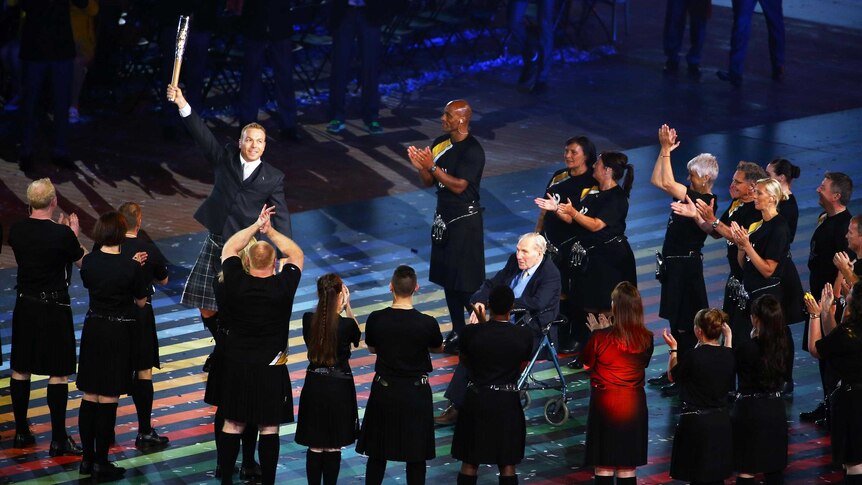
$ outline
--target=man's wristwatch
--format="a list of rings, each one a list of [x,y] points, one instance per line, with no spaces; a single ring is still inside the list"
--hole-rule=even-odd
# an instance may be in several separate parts
[[[711,226],[713,230],[716,229],[720,222],[720,221],[717,217],[711,224]]]
[[[432,174],[437,170],[437,168],[436,164],[435,164],[428,169],[429,173],[433,173]]]

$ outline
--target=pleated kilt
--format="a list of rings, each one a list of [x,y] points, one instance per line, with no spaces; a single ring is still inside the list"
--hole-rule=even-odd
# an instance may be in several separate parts
[[[436,457],[433,415],[432,393],[426,378],[416,377],[396,377],[375,375],[371,388],[356,448],[356,452],[371,457],[393,461],[408,462],[431,460]]]
[[[67,376],[76,373],[76,342],[68,294],[61,295],[55,300],[41,300],[35,297],[25,296],[19,293],[13,312],[12,327],[10,368],[19,372],[51,376]]]
[[[734,468],[737,472],[750,473],[769,472],[782,470],[787,466],[788,434],[787,419],[784,401],[779,397],[762,398],[754,397],[741,397],[735,401],[731,414],[733,434]]]
[[[696,414],[691,411],[681,413],[678,425],[674,436],[670,470],[671,478],[689,482],[711,482],[722,481],[733,473],[732,427],[729,412],[725,409],[708,411],[709,414]]]
[[[637,467],[647,463],[648,418],[645,390],[641,387],[601,389],[593,387],[591,391],[587,425],[585,460],[585,464],[589,466],[616,467]]]
[[[160,364],[159,347],[154,313],[151,302],[148,301],[144,307],[138,309],[138,318],[135,325],[133,343],[134,349],[132,365],[134,370],[145,370],[153,368],[160,368]]]
[[[81,338],[78,374],[76,383],[78,388],[83,392],[107,396],[117,396],[130,393],[133,370],[132,365],[133,335],[137,320],[133,317],[102,315],[90,312],[87,316],[84,323]]]
[[[473,292],[479,288],[485,279],[484,241],[483,220],[481,212],[457,220],[453,220],[467,213],[466,205],[458,204],[438,204],[437,211],[447,224],[445,241],[437,243],[432,240],[429,270],[429,280],[449,290]]]
[[[611,294],[616,285],[623,281],[628,281],[637,287],[636,267],[634,255],[627,239],[623,236],[619,240],[606,243],[600,243],[588,251],[583,269],[574,269],[572,278],[573,286],[573,294],[569,296],[577,306],[587,309],[611,309]]]
[[[692,330],[694,316],[700,309],[707,308],[709,304],[703,273],[703,264],[701,255],[699,254],[688,257],[681,257],[665,256],[664,263],[664,276],[661,281],[661,295],[659,316],[669,321],[673,325],[683,325],[682,330]],[[680,330],[675,327],[671,330]]]
[[[464,405],[459,413],[452,442],[452,457],[463,462],[474,465],[483,464],[514,465],[523,461],[525,447],[526,429],[525,419],[518,392],[492,390],[487,388],[471,387],[467,391]]]
[[[298,444],[313,448],[337,448],[353,444],[357,438],[359,430],[359,424],[355,385],[352,375],[343,373],[323,374],[310,370],[306,374],[300,397],[295,440]]]
[[[831,438],[833,462],[835,465],[854,464],[862,462],[862,413],[862,385],[842,385],[830,395],[831,429]]]
[[[229,358],[222,359],[220,370],[219,409],[225,419],[245,423],[253,423],[266,426],[273,426],[294,421],[290,378],[286,365],[272,365],[241,362]]]

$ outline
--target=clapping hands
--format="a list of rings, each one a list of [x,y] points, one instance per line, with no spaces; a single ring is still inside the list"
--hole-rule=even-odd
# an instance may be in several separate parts
[[[612,325],[611,321],[605,314],[599,313],[598,315],[591,313],[587,313],[587,321],[586,323],[591,332],[593,332],[597,330],[606,328]]]

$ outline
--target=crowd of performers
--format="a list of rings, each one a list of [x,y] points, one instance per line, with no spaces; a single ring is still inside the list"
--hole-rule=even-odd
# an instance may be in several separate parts
[[[647,328],[625,224],[635,169],[622,152],[597,153],[591,140],[578,136],[565,142],[565,167],[555,173],[535,203],[540,213],[535,231],[522,235],[506,266],[490,279],[485,276],[480,185],[485,159],[481,143],[470,134],[471,108],[465,100],[448,102],[440,119],[444,133],[427,148],[408,147],[407,155],[425,186],[436,186],[438,204],[432,227],[430,280],[444,288],[453,328],[445,339],[436,320],[412,307],[419,283],[412,267],[398,266],[390,279],[391,305],[366,316],[364,342],[376,359],[375,373],[361,424],[349,357],[363,339],[346,284],[334,273],[317,279],[317,307],[302,317],[302,333],[308,352],[308,366],[299,402],[295,440],[305,447],[308,483],[336,484],[343,447],[353,444],[367,458],[366,483],[383,483],[388,461],[405,462],[407,484],[425,483],[426,461],[436,457],[434,425],[455,424],[451,455],[462,463],[455,482],[474,485],[480,464],[498,465],[500,484],[517,484],[516,467],[524,457],[526,426],[516,383],[524,362],[536,352],[537,329],[549,324],[559,349],[579,352],[571,366],[589,368],[591,393],[587,424],[585,463],[594,468],[595,483],[635,484],[637,467],[647,463],[646,369],[654,351],[654,336]],[[822,420],[831,428],[833,461],[845,467],[847,483],[862,483],[862,338],[862,288],[855,254],[862,254],[861,217],[848,214],[853,182],[844,173],[827,173],[817,191],[823,210],[811,240],[809,293],[805,296],[789,251],[799,213],[790,187],[800,168],[778,158],[764,168],[740,161],[733,175],[727,207],[719,218],[720,201],[712,189],[720,168],[714,156],[702,153],[687,163],[687,185],[676,180],[670,155],[679,145],[675,130],[663,125],[651,182],[673,199],[663,248],[656,256],[656,276],[662,284],[660,315],[670,323],[661,336],[669,347],[668,372],[653,379],[682,402],[670,466],[671,477],[695,483],[721,483],[735,472],[739,483],[752,483],[762,473],[767,483],[782,483],[788,455],[787,419],[782,396],[792,392],[793,342],[787,325],[806,320],[804,348],[820,361],[825,403],[801,418]],[[100,216],[92,233],[95,244],[90,253],[80,245],[78,217],[57,215],[57,194],[49,179],[39,179],[27,188],[30,217],[12,226],[9,239],[18,264],[17,297],[13,318],[11,391],[16,428],[15,448],[35,444],[27,420],[31,374],[50,376],[47,393],[52,426],[51,456],[82,455],[79,471],[103,481],[121,478],[126,470],[108,461],[119,396],[131,394],[138,412],[137,447],[165,447],[169,441],[150,426],[153,397],[152,368],[160,365],[152,305],[153,283],[167,283],[165,261],[154,244],[136,239],[143,220],[140,206],[131,202]],[[259,124],[246,125],[237,144],[221,147],[176,87],[166,92],[215,172],[215,188],[194,216],[210,231],[185,287],[182,302],[198,308],[217,345],[207,364],[206,402],[216,406],[217,478],[231,484],[242,447],[241,477],[274,484],[279,453],[279,425],[295,421],[287,360],[289,321],[304,265],[304,251],[290,238],[290,221],[284,201],[283,173],[262,161],[267,135]],[[729,270],[723,309],[709,308],[704,280],[702,249],[707,236],[726,239]],[[434,352],[458,353],[460,360],[446,394],[452,406],[435,418],[428,377]],[[77,358],[68,289],[72,263],[77,264],[90,301]],[[65,430],[68,377],[77,371],[77,387],[85,394],[79,410],[80,447]],[[527,314],[526,325],[513,325],[514,313]]]

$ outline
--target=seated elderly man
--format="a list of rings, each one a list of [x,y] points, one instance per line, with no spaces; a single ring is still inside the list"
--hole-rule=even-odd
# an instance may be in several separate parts
[[[512,288],[515,298],[514,308],[523,310],[529,313],[528,319],[532,318],[535,322],[531,325],[535,328],[546,325],[556,319],[559,312],[559,300],[561,288],[560,272],[546,254],[547,243],[543,236],[537,233],[527,233],[520,237],[517,246],[517,251],[509,257],[506,266],[490,279],[486,280],[470,299],[475,310],[484,315],[490,293],[493,288],[500,285],[506,285]],[[464,402],[468,384],[466,369],[460,363],[456,368],[451,381],[444,395],[450,400],[450,406],[440,415],[435,417],[435,423],[442,425],[451,425],[457,420],[458,410]],[[475,324],[480,320],[475,312],[471,317],[470,323]]]

